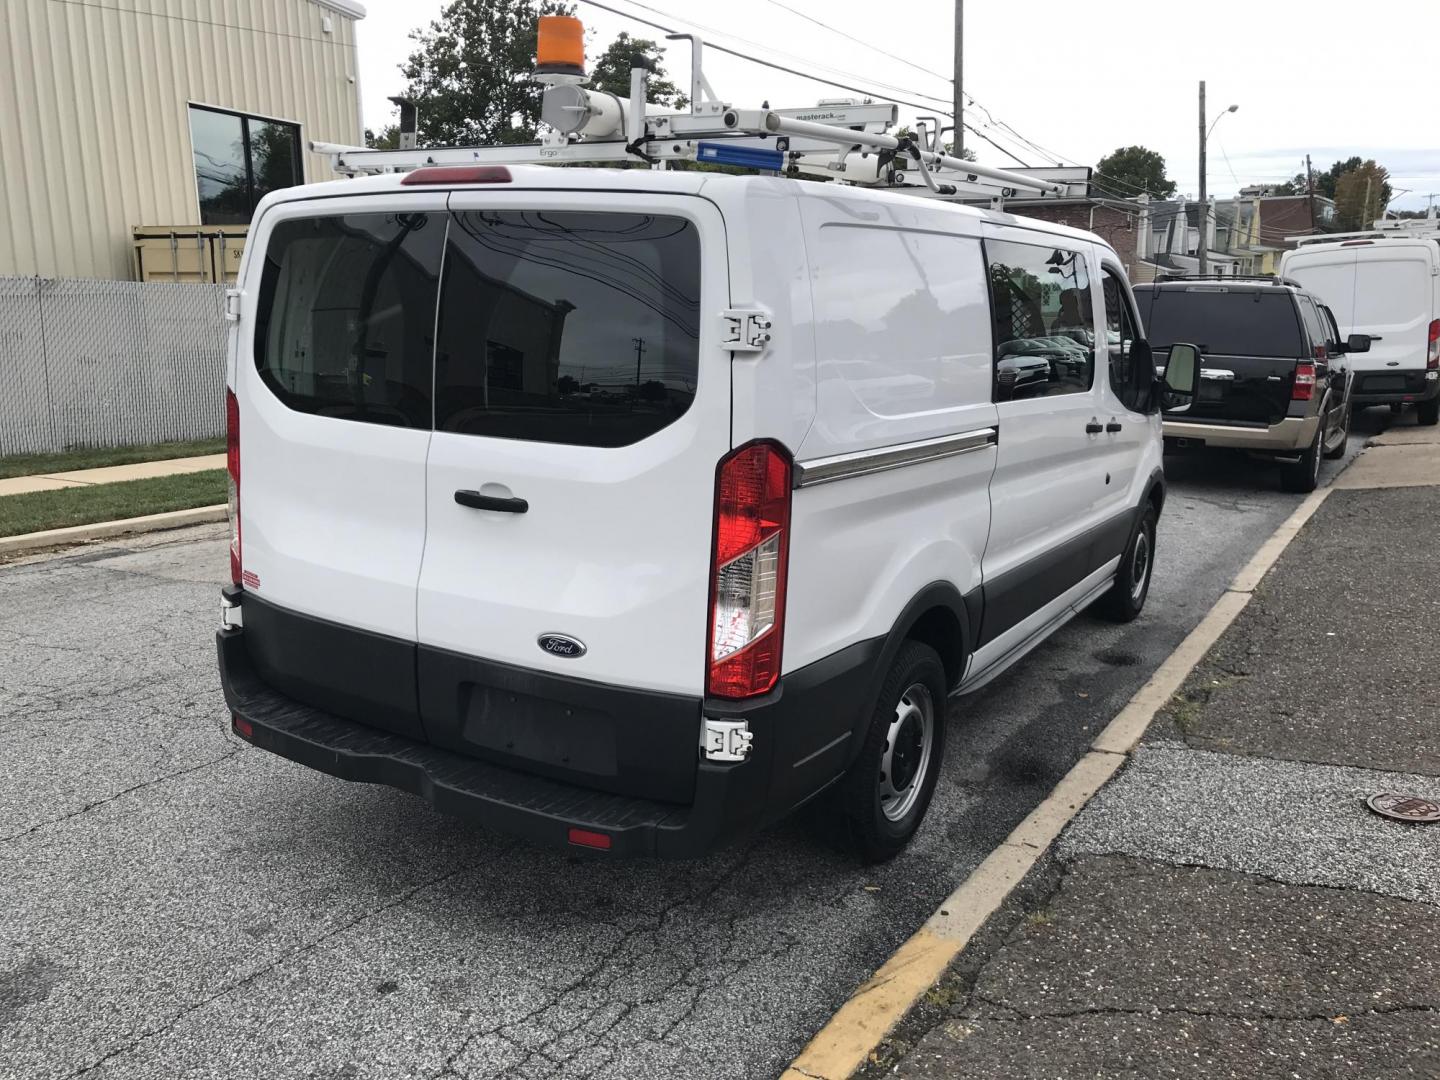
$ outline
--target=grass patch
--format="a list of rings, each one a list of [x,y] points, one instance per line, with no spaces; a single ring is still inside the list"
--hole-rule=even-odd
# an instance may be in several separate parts
[[[36,475],[220,453],[225,452],[225,438],[163,443],[137,446],[104,448],[83,448],[54,453],[0,457],[0,479]]]
[[[0,497],[0,537],[58,528],[123,519],[164,512],[225,503],[227,498],[225,469],[217,469],[180,475],[21,494]]]

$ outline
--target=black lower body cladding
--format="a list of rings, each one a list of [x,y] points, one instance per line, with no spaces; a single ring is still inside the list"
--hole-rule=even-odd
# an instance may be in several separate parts
[[[255,745],[341,779],[384,784],[417,794],[438,810],[543,844],[568,845],[574,828],[607,836],[610,853],[694,858],[782,816],[839,777],[852,759],[857,725],[863,722],[882,641],[863,642],[785,676],[772,694],[741,705],[606,687],[424,649],[413,662],[422,676],[416,702],[428,723],[409,732],[359,719],[348,712],[354,695],[337,671],[296,674],[305,656],[346,654],[299,649],[281,670],[258,632],[293,619],[280,636],[293,644],[313,621],[321,638],[344,629],[265,604],[242,596],[246,627],[220,631],[217,644],[222,685],[238,731]],[[746,720],[753,737],[752,751],[743,762],[712,762],[699,757],[701,715]],[[656,741],[685,746],[683,765],[640,767],[644,761],[657,762]],[[373,641],[355,655],[371,657]],[[431,717],[450,716],[451,727]],[[326,698],[332,683],[343,689]]]
[[[1427,372],[1418,370],[1400,371],[1375,370],[1356,373],[1351,394],[1352,403],[1359,406],[1427,401],[1440,396],[1440,378],[1427,378]]]

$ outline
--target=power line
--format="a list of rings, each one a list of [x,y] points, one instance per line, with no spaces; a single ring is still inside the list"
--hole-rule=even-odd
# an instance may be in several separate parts
[[[706,40],[706,47],[749,62],[834,87],[893,102],[926,112],[933,112],[949,117],[949,113],[938,109],[932,104],[923,104],[897,97],[894,92],[930,99],[935,102],[950,103],[943,99],[914,90],[883,83],[878,84],[887,88],[883,91],[862,88],[777,63]],[[677,16],[636,0],[626,0],[635,6],[669,19],[674,19],[706,33],[718,33],[733,40],[833,72],[848,78],[859,78],[852,73],[826,66],[738,36],[728,32]],[[673,35],[677,31],[668,26],[595,0],[578,1]]]
[[[779,0],[766,0],[766,2],[789,12],[813,24],[882,55],[911,67],[915,70],[942,80],[946,83],[953,85],[953,78],[924,67],[898,55],[889,52],[871,43],[847,33],[822,21]]]

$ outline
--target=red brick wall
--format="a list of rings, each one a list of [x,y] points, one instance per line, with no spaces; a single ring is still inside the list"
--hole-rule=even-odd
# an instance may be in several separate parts
[[[1136,253],[1138,218],[1138,211],[1088,203],[1028,203],[1013,202],[1006,208],[1017,214],[1093,232],[1108,242],[1118,254],[1128,274],[1134,274],[1137,257]]]

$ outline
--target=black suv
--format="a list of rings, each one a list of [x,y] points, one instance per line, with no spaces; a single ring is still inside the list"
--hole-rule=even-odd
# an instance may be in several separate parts
[[[1164,416],[1166,447],[1199,446],[1243,449],[1283,459],[1282,485],[1288,491],[1309,492],[1317,485],[1320,459],[1343,457],[1350,423],[1351,373],[1336,361],[1347,353],[1369,351],[1370,337],[1357,333],[1342,342],[1332,312],[1313,294],[1287,279],[1222,277],[1168,280],[1134,286],[1141,318],[1159,364],[1173,342],[1196,342],[1203,356],[1199,395],[1183,415]]]

